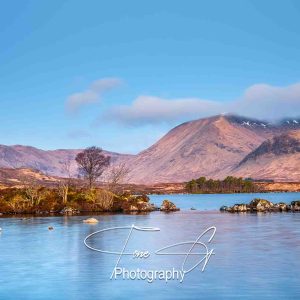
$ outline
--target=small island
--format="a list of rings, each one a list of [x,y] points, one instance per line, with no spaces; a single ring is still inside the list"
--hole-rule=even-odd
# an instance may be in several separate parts
[[[69,188],[67,198],[62,197],[60,190],[56,188],[34,187],[25,187],[23,188],[12,188],[0,190],[0,215],[28,214],[39,215],[77,215],[83,213],[103,213],[107,212],[112,213],[146,213],[156,211],[171,212],[179,210],[174,203],[168,200],[164,200],[159,208],[150,202],[148,195],[132,195],[127,193],[119,194],[115,194],[107,190],[98,188],[88,189],[83,189]]]
[[[145,194],[133,194],[127,191],[124,191],[120,183],[128,171],[125,165],[121,165],[111,169],[109,180],[105,186],[99,187],[96,180],[101,177],[103,171],[107,169],[110,164],[110,157],[104,153],[101,148],[95,147],[90,147],[77,154],[75,159],[78,166],[78,178],[74,178],[70,175],[65,178],[56,178],[55,182],[47,186],[43,185],[32,177],[27,176],[23,178],[20,186],[0,189],[0,215],[24,214],[45,215],[74,215],[93,212],[98,213],[106,212],[113,213],[145,213],[158,210],[166,212],[170,212],[179,210],[174,203],[167,200],[163,201],[161,206],[157,207],[150,203],[149,197]],[[65,173],[70,174],[70,160],[62,163]]]

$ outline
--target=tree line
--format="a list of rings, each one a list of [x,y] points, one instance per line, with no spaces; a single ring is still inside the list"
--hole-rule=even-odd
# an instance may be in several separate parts
[[[201,177],[197,179],[193,179],[186,183],[186,190],[190,193],[244,193],[255,192],[260,191],[258,187],[254,182],[239,177],[239,178],[231,176],[227,176],[224,180],[218,180],[208,179],[205,177]]]

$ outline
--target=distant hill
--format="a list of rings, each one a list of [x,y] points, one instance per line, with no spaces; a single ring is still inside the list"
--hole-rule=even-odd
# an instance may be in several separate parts
[[[13,169],[11,168],[0,168],[0,183],[1,181],[0,189],[2,185],[3,187],[8,186],[24,186],[22,185],[29,183],[27,182],[43,184],[41,183],[53,184],[57,183],[58,179],[54,177],[45,175],[40,171],[32,169],[26,168]]]
[[[79,149],[70,149],[48,150],[43,150],[29,146],[25,146],[19,145],[10,146],[0,145],[0,167],[11,168],[29,168],[39,170],[46,174],[53,176],[66,176],[63,166],[64,163],[69,160],[71,163],[71,175],[75,177],[78,175],[77,169],[77,165],[75,161],[76,155],[83,150]],[[120,154],[112,152],[104,151],[104,154],[110,155],[112,163],[116,163],[124,159],[128,159],[131,155],[124,154]]]

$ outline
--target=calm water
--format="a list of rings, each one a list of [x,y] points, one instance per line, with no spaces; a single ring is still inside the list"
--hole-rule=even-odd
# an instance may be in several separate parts
[[[184,210],[188,210],[193,207],[200,210],[219,210],[222,205],[230,206],[239,203],[249,203],[252,199],[257,198],[261,198],[266,199],[275,203],[278,202],[282,202],[289,203],[294,200],[300,200],[300,193],[252,193],[248,194],[203,194],[183,195],[179,194],[173,195],[150,195],[151,201],[157,205],[161,205],[162,201],[165,199],[171,200],[173,202],[179,207]]]
[[[0,237],[0,299],[158,299],[300,299],[300,213],[252,214],[229,214],[213,211],[224,204],[233,204],[237,202],[249,202],[255,195],[201,195],[151,196],[152,201],[160,203],[163,198],[172,199],[179,207],[187,209],[175,213],[167,214],[156,212],[146,215],[111,215],[95,216],[101,221],[95,225],[81,223],[87,217],[49,217],[24,220],[17,218],[0,218],[2,230]],[[217,231],[214,239],[209,247],[214,249],[215,254],[210,260],[203,274],[198,268],[186,275],[183,284],[176,281],[155,281],[151,284],[141,280],[108,280],[117,260],[117,255],[97,253],[86,248],[83,241],[87,235],[97,230],[110,227],[131,225],[159,227],[161,231],[153,232],[134,232],[126,248],[130,252],[134,250],[148,250],[152,253],[148,259],[133,259],[129,256],[121,259],[120,265],[129,269],[168,269],[172,267],[180,269],[184,257],[176,256],[160,256],[153,254],[155,250],[174,243],[194,240],[205,228],[216,225]],[[120,251],[128,234],[128,229],[103,233],[90,240],[90,246],[112,251]],[[289,201],[299,199],[300,194],[286,193],[284,194],[263,194],[264,197],[273,201]],[[54,231],[48,231],[48,226],[54,226]],[[189,207],[194,207],[198,210],[191,211]]]

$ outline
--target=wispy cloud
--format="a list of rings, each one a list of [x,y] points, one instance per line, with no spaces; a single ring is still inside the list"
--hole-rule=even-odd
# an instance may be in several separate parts
[[[242,97],[238,100],[233,102],[229,107],[231,111],[239,113],[245,115],[253,117],[262,118],[269,120],[273,120],[280,119],[286,117],[300,117],[300,83],[296,83],[285,87],[281,87],[273,86],[265,84],[257,84],[252,86],[247,89]]]
[[[67,99],[66,103],[66,107],[67,111],[72,113],[76,112],[83,106],[94,103],[100,101],[104,93],[117,87],[121,85],[122,81],[118,78],[104,78],[95,81],[91,83],[89,87],[84,91],[75,93],[70,95]]]
[[[245,116],[273,120],[279,119],[285,117],[299,117],[300,113],[300,82],[292,85],[284,87],[278,87],[265,84],[257,84],[249,87],[240,98],[230,101],[224,102],[212,100],[207,100],[195,98],[167,99],[150,96],[140,96],[129,105],[121,105],[113,107],[106,113],[106,118],[129,125],[148,124],[169,123],[173,123],[209,116],[226,112],[231,113],[237,113]]]

